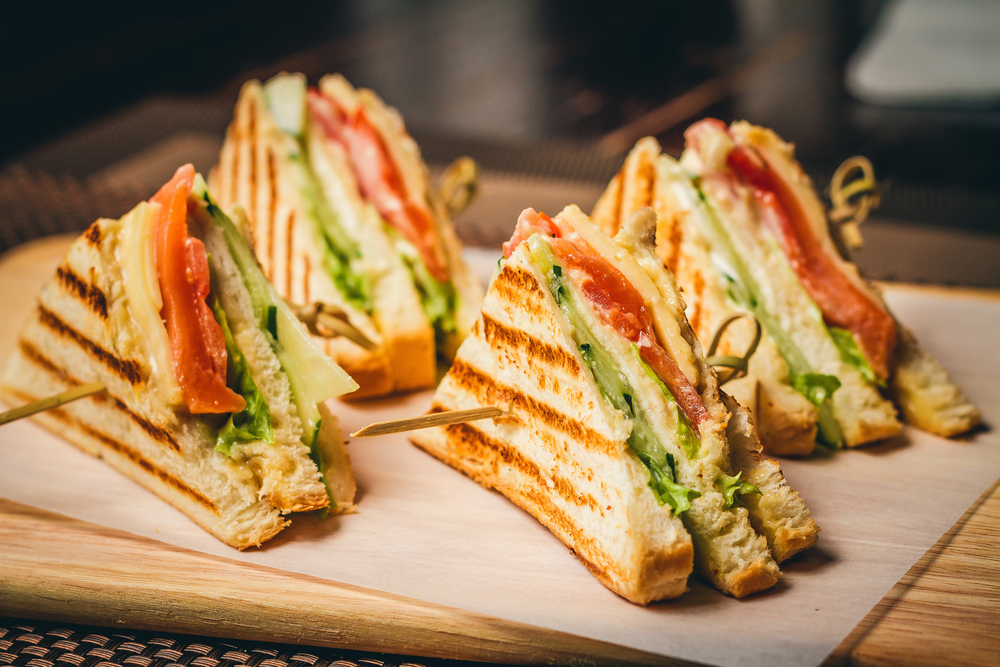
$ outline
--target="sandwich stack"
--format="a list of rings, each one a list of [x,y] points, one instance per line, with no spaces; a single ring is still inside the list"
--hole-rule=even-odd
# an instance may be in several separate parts
[[[506,260],[489,287],[480,316],[434,396],[432,412],[498,406],[507,412],[498,418],[413,432],[412,442],[487,487],[497,489],[544,524],[576,554],[605,586],[640,605],[683,594],[693,568],[722,591],[740,597],[769,588],[781,577],[777,563],[814,544],[819,530],[801,498],[788,486],[775,462],[763,458],[747,412],[722,392],[685,317],[677,285],[654,253],[655,214],[649,209],[637,211],[611,239],[573,205],[552,219],[528,209],[521,216],[512,240],[505,247]]]
[[[853,264],[842,258],[829,229],[824,209],[811,183],[793,157],[793,148],[771,131],[739,121],[728,128],[717,120],[704,120],[686,131],[687,145],[680,162],[663,153],[654,138],[640,139],[594,209],[594,220],[611,234],[635,211],[650,205],[659,217],[656,251],[681,284],[691,325],[701,340],[709,340],[718,327],[735,313],[751,313],[762,325],[764,335],[746,378],[727,384],[727,389],[753,412],[765,450],[776,455],[808,455],[816,444],[858,446],[898,434],[902,428],[896,408],[908,423],[946,437],[970,430],[981,416],[943,369],[892,316],[876,288],[861,277]],[[749,325],[738,323],[726,330],[718,352],[728,354],[745,349],[753,333]]]
[[[288,524],[286,513],[316,510],[351,511],[356,486],[337,420],[323,402],[357,388],[349,376],[322,352],[262,274],[238,227],[222,212],[191,165],[186,165],[148,202],[141,203],[119,220],[99,219],[73,244],[51,283],[46,284],[0,380],[0,396],[10,404],[35,401],[86,383],[101,382],[107,391],[37,415],[38,422],[85,451],[99,457],[173,505],[226,544],[242,549],[272,538]]]
[[[361,385],[352,398],[370,397],[433,386],[438,353],[450,360],[475,319],[482,297],[481,287],[460,256],[460,247],[447,210],[431,186],[417,146],[405,130],[400,116],[370,90],[356,90],[340,75],[325,76],[317,88],[308,89],[303,75],[281,74],[262,85],[254,80],[243,86],[218,164],[211,176],[213,189],[226,210],[239,203],[248,214],[256,252],[265,273],[283,297],[297,304],[326,303],[347,312],[350,323],[376,343],[376,350],[367,350],[344,338],[318,341]]]

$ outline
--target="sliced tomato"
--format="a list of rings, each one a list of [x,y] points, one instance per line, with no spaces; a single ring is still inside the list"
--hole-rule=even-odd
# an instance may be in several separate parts
[[[697,390],[679,367],[657,340],[651,314],[640,293],[622,273],[589,247],[557,237],[550,242],[554,252],[603,320],[629,341],[637,345],[642,359],[649,365],[672,393],[678,405],[690,422],[696,433],[700,434],[700,425],[709,415]]]
[[[382,217],[416,248],[428,270],[435,279],[442,283],[448,280],[447,264],[441,251],[432,214],[426,203],[418,200],[407,193],[397,168],[383,142],[368,117],[365,108],[361,106],[352,114],[348,114],[331,99],[322,95],[317,89],[311,88],[308,94],[309,109],[329,140],[335,141],[345,148],[355,173],[362,196],[374,205]]]
[[[163,303],[161,312],[170,342],[172,364],[187,407],[193,414],[239,412],[245,408],[246,401],[226,386],[227,358],[224,335],[206,301],[210,288],[209,270],[206,251],[201,241],[188,236],[187,223],[188,197],[195,174],[193,166],[189,164],[178,169],[174,176],[151,200],[161,205],[157,226],[156,241],[157,270]]]
[[[508,259],[518,246],[536,232],[552,238],[560,237],[561,233],[558,227],[546,214],[537,212],[533,209],[529,208],[523,211],[519,217],[512,238],[503,244],[504,257]]]
[[[803,286],[820,309],[827,324],[849,330],[877,375],[883,379],[889,376],[889,365],[896,342],[897,332],[895,321],[884,308],[849,279],[817,239],[798,196],[777,171],[769,166],[764,157],[750,147],[739,145],[729,154],[728,164],[752,188],[754,196],[764,213],[764,222],[774,234]]]

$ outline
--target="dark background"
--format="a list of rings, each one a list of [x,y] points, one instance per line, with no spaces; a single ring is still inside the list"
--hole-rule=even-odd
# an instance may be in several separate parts
[[[655,134],[668,152],[680,153],[683,129],[698,117],[743,118],[772,128],[797,145],[799,159],[818,184],[825,184],[840,161],[856,153],[871,157],[885,192],[878,216],[912,225],[1000,238],[1000,108],[890,108],[863,104],[845,92],[843,68],[885,7],[876,0],[591,3],[562,0],[384,0],[332,2],[147,4],[124,11],[103,10],[83,3],[64,8],[25,3],[4,22],[0,42],[3,57],[0,152],[0,249],[48,232],[79,228],[97,215],[118,216],[152,191],[173,162],[192,161],[203,171],[212,165],[241,83],[251,77],[264,78],[285,69],[305,72],[313,82],[326,72],[340,71],[357,86],[371,87],[401,111],[431,164],[444,164],[463,152],[477,158],[487,170],[603,182],[615,172],[626,150],[643,134]]]

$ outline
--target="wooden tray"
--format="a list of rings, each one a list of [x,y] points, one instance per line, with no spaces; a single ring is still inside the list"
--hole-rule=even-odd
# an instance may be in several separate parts
[[[210,556],[0,499],[0,615],[275,642],[493,662],[603,664],[689,664],[597,641],[381,592]],[[896,585],[828,659],[827,664],[892,665],[991,664],[1000,651],[1000,489],[995,484],[964,516]],[[9,312],[24,312],[70,242],[63,236],[29,244],[0,261],[0,291]],[[7,353],[21,323],[0,319],[0,353]],[[995,293],[975,293],[985,298],[997,298]]]

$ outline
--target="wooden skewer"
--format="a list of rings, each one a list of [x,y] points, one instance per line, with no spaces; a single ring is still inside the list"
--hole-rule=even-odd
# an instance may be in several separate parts
[[[58,407],[65,404],[100,392],[105,390],[103,383],[95,382],[75,387],[59,394],[18,407],[0,414],[0,425],[8,423],[40,412]]]
[[[351,437],[370,437],[433,427],[479,420],[497,417],[504,415],[505,411],[497,407],[482,407],[472,409],[435,413],[401,420],[378,422],[369,425],[351,434]]]
[[[313,334],[329,338],[343,336],[370,352],[378,349],[378,345],[369,339],[349,322],[346,314],[340,308],[319,302],[315,302],[307,306],[302,306],[286,300],[286,302],[296,316],[308,329]]]

